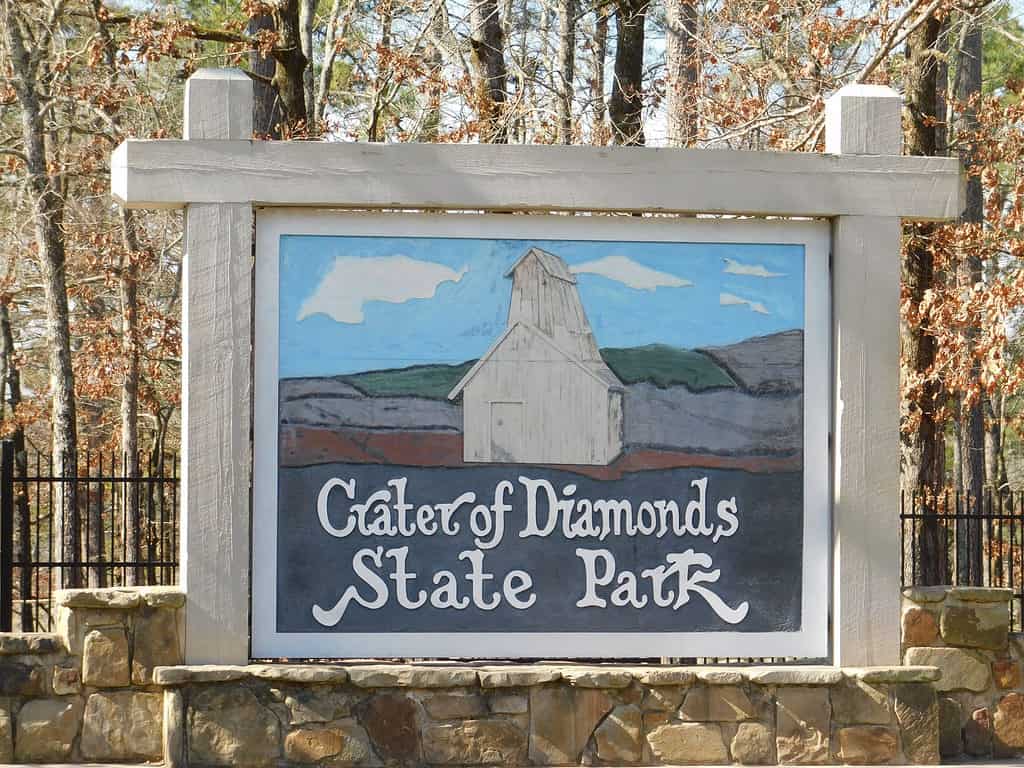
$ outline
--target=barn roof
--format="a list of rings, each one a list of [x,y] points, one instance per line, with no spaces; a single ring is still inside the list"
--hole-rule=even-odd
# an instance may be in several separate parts
[[[540,265],[550,276],[563,281],[575,284],[577,280],[564,261],[555,255],[536,247],[530,247],[506,272],[504,277],[510,277],[523,261],[530,255],[535,255]]]
[[[529,323],[519,321],[508,327],[491,346],[488,350],[472,367],[455,386],[448,395],[448,400],[454,400],[472,380],[476,374],[497,350],[511,333],[518,327],[533,333],[567,360],[575,364],[593,378],[610,389],[622,391],[623,386],[619,380],[606,364],[602,362],[583,362],[557,345],[551,338]]]

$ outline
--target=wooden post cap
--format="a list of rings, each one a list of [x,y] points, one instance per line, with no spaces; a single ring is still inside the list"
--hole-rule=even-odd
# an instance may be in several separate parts
[[[204,68],[197,71],[186,82],[184,106],[184,139],[250,139],[252,135],[253,90],[252,80],[239,69]]]
[[[886,85],[852,84],[842,88],[827,99],[825,107],[825,152],[831,154],[900,155],[902,151],[901,96]]]

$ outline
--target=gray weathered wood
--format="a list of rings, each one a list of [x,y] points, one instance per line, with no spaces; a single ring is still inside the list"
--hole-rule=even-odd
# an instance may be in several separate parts
[[[186,663],[245,663],[249,657],[248,627],[250,484],[252,458],[250,440],[251,430],[252,206],[237,204],[191,204],[186,207],[183,316],[182,479],[183,486],[181,574],[186,596]],[[251,82],[236,76],[212,77],[204,70],[190,78],[186,95],[186,131],[222,140],[237,139],[251,133]]]
[[[845,666],[898,664],[900,643],[899,590],[900,583],[899,512],[899,271],[900,221],[891,217],[838,217],[833,226],[833,342],[835,373],[834,407],[833,544],[834,569],[833,612],[834,663]]]
[[[796,153],[597,147],[382,144],[310,142],[249,142],[129,140],[116,149],[112,158],[112,195],[130,208],[175,208],[191,202],[248,202],[256,204],[367,208],[630,210],[816,216],[855,215],[892,215],[918,219],[943,219],[958,216],[963,206],[963,187],[958,161],[950,158],[842,156]]]
[[[899,594],[899,383],[899,269],[901,228],[899,218],[892,216],[840,216],[833,221],[833,342],[834,373],[833,496],[833,663],[843,666],[899,664],[900,641]],[[868,150],[890,141],[893,128],[865,122],[864,115],[883,116],[899,130],[899,113],[890,111],[891,97],[883,92],[876,97],[886,103],[877,109],[865,105],[861,96],[851,102],[840,93],[828,107],[839,112],[830,127],[843,133],[841,145]]]
[[[826,101],[826,140],[825,149],[827,153],[846,155],[880,155],[899,156],[902,150],[901,97],[889,87],[878,85],[852,84],[841,89]]]
[[[184,119],[183,132],[185,140],[213,140],[246,139],[252,137],[253,88],[251,79],[239,69],[225,69],[207,68],[196,71],[186,82],[184,105]]]
[[[187,594],[186,657],[188,663],[243,663],[248,659],[252,288],[252,204],[371,208],[708,212],[831,217],[833,221],[834,470],[833,474],[833,663],[849,667],[899,662],[898,439],[898,335],[900,218],[943,219],[958,216],[965,196],[957,159],[899,157],[899,101],[887,89],[859,86],[838,92],[826,105],[826,145],[834,155],[620,148],[391,145],[251,141],[251,83],[241,74],[202,71],[191,78],[186,94],[186,141],[129,141],[117,149],[111,162],[114,197],[133,208],[186,207],[186,235],[184,331],[182,577]]]

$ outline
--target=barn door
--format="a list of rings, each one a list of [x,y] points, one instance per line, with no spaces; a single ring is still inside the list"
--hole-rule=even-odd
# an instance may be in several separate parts
[[[523,461],[524,435],[524,406],[522,402],[491,402],[490,434],[491,440],[490,461]]]

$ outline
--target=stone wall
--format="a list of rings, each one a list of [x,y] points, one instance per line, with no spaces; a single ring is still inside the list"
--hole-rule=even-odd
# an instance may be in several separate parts
[[[843,670],[823,667],[703,668],[554,665],[381,664],[296,666],[275,664],[238,667],[181,667],[157,669],[156,681],[166,688],[164,734],[169,766],[287,765],[378,766],[530,765],[789,764],[933,764],[938,762],[938,704],[932,684],[938,675],[934,668],[906,667]]]
[[[1008,589],[941,587],[909,588],[903,592],[902,632],[904,661],[909,664],[935,665],[942,670],[942,678],[935,684],[939,693],[941,752],[944,760],[954,760],[960,756],[1005,758],[1024,755],[1024,683],[1021,666],[1024,655],[1024,635],[1009,633],[1009,607],[1012,594]]]
[[[941,722],[945,752],[1009,753],[1021,726],[1020,643],[1006,638],[1008,594],[979,590],[917,590],[906,593],[903,621],[906,666],[862,669],[819,667],[683,667],[561,664],[497,665],[463,663],[274,665],[183,667],[183,593],[167,588],[68,590],[58,595],[57,633],[0,635],[0,762],[163,761],[169,766],[314,765],[349,766],[759,764],[933,764],[939,761]]]
[[[160,760],[163,755],[161,740],[163,690],[152,681],[155,666],[182,663],[184,594],[169,588],[141,588],[137,589],[69,590],[57,594],[57,634],[0,633],[0,762],[135,761]]]

